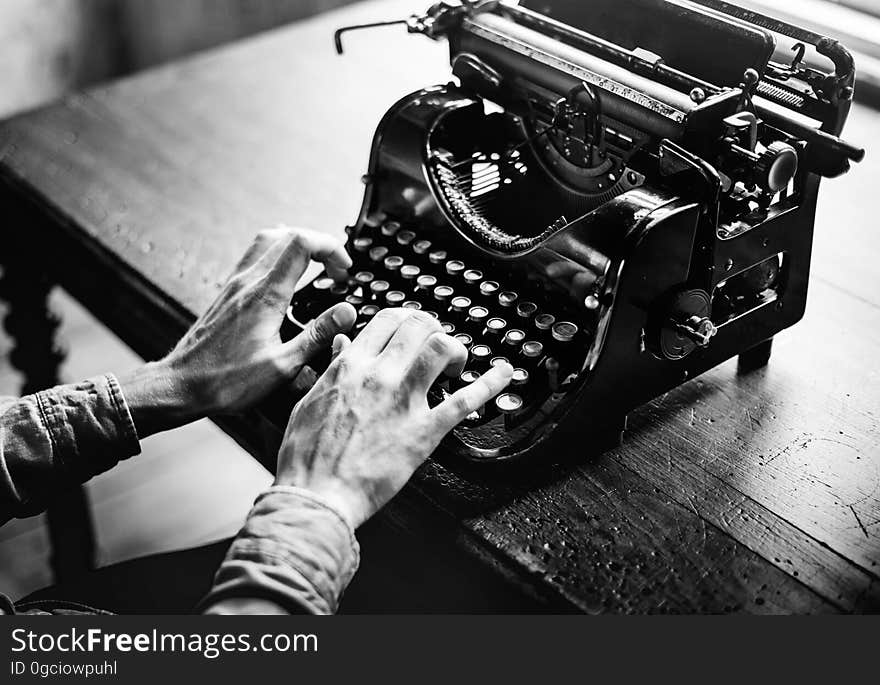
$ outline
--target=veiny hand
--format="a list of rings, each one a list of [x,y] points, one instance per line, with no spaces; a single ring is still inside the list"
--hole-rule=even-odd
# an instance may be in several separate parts
[[[340,242],[310,230],[281,227],[260,232],[213,303],[163,360],[146,365],[120,382],[140,437],[216,413],[237,411],[253,405],[295,374],[312,355],[329,345],[337,333],[349,331],[357,315],[352,305],[339,304],[324,312],[294,339],[283,343],[279,336],[279,329],[295,285],[311,260],[322,261],[329,275],[339,280],[346,278],[351,261]]]
[[[389,309],[379,312],[352,343],[345,335],[338,335],[333,343],[334,361],[292,412],[279,455],[276,484],[304,487],[326,498],[356,528],[394,496],[450,430],[469,414],[493,398],[507,385],[513,372],[509,364],[494,367],[475,382],[459,390],[432,409],[427,402],[427,390],[442,372],[460,373],[468,353],[462,344],[444,333],[436,320],[421,312],[407,309]]]

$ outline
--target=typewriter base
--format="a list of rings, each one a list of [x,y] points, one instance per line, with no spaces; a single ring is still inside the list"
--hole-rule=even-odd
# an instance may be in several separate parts
[[[737,372],[741,374],[750,372],[767,365],[771,356],[773,339],[772,337],[739,354]]]

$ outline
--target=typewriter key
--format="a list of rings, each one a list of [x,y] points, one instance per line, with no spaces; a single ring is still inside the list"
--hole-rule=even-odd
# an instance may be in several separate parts
[[[402,266],[404,261],[402,257],[394,255],[385,258],[383,262],[384,268],[389,271],[394,272],[399,271]]]
[[[432,245],[431,241],[425,240],[419,240],[412,243],[412,249],[415,254],[419,255],[423,255],[427,254],[430,250]]]
[[[414,241],[416,236],[414,232],[408,230],[404,230],[397,233],[396,238],[397,243],[402,246],[408,246]]]
[[[450,310],[457,313],[465,313],[471,306],[471,301],[469,298],[461,296],[456,296],[451,299],[450,306]]]
[[[544,347],[542,343],[537,341],[528,341],[523,344],[520,353],[522,357],[533,362],[537,362],[543,355],[544,351]]]
[[[517,348],[522,344],[525,339],[525,332],[519,329],[510,329],[505,334],[503,340],[503,344]]]
[[[454,334],[456,327],[455,325],[449,322],[441,321],[440,324],[445,334],[450,335]]]
[[[381,228],[381,232],[383,236],[388,237],[393,237],[400,230],[401,226],[399,222],[395,221],[387,221]]]
[[[414,281],[420,274],[421,269],[417,266],[407,264],[400,267],[400,274],[403,279],[407,281]]]
[[[536,304],[532,302],[528,301],[521,301],[517,306],[517,314],[522,318],[526,319],[530,318],[536,314],[538,308]]]
[[[359,285],[363,286],[367,286],[375,279],[373,272],[367,271],[358,271],[354,277],[354,281]]]
[[[485,297],[495,297],[496,293],[500,289],[500,285],[495,281],[484,281],[479,285],[480,294]]]
[[[370,260],[377,263],[381,263],[385,258],[388,254],[389,251],[387,247],[382,246],[378,246],[370,249],[368,254]]]
[[[462,275],[466,286],[476,286],[483,278],[483,274],[481,271],[473,269],[469,269],[464,271]]]
[[[479,306],[473,306],[468,311],[468,315],[466,322],[471,328],[473,332],[482,333],[486,319],[488,318],[489,311],[485,307]]]
[[[506,320],[496,317],[487,319],[485,326],[484,334],[495,336],[500,335],[501,333],[507,326]]]
[[[472,370],[464,370],[460,375],[460,379],[465,384],[469,384],[477,380],[481,375],[480,373]]]
[[[523,406],[523,400],[519,395],[512,393],[503,393],[495,398],[495,405],[501,413],[508,414],[514,413],[520,410]]]
[[[479,368],[484,368],[492,357],[493,355],[491,348],[487,345],[479,344],[477,345],[473,345],[470,350],[470,355],[475,365]]]
[[[421,310],[423,311],[428,315],[435,319],[435,320],[439,320],[439,315],[437,312],[429,310]]]
[[[473,342],[473,338],[469,334],[463,333],[459,333],[455,335],[454,334],[454,338],[464,345],[466,348],[470,348]]]
[[[370,283],[370,290],[374,297],[374,298],[378,298],[382,296],[390,289],[390,285],[388,281],[382,280],[375,280]]]
[[[349,290],[348,284],[342,283],[335,283],[330,287],[330,291],[333,295],[340,296],[347,294]]]
[[[563,342],[569,342],[574,338],[578,331],[578,327],[574,324],[569,322],[560,322],[553,325],[552,330],[552,336],[556,341]]]
[[[528,371],[522,368],[515,368],[512,375],[511,380],[511,386],[523,386],[527,384],[529,380],[530,375]]]
[[[541,314],[535,317],[535,325],[539,330],[546,331],[551,329],[554,324],[556,320],[552,314]]]
[[[454,289],[449,286],[441,285],[434,288],[433,293],[434,299],[440,302],[447,302],[451,298],[454,293]]]
[[[429,253],[429,261],[434,265],[440,264],[446,260],[447,254],[445,250],[436,250]]]
[[[451,260],[446,263],[445,268],[447,273],[451,276],[458,276],[462,274],[465,270],[465,264],[459,260]]]
[[[345,297],[345,302],[349,303],[355,307],[360,307],[364,302],[364,297],[354,294],[350,294]]]
[[[385,293],[385,302],[388,307],[398,307],[405,301],[406,295],[402,291],[396,290],[390,290]]]
[[[335,281],[331,278],[327,277],[320,277],[312,281],[312,287],[318,290],[329,290],[335,285]]]
[[[362,253],[366,253],[371,247],[373,242],[372,238],[368,237],[358,237],[353,240],[353,247],[356,252]]]
[[[409,300],[402,303],[401,307],[408,309],[418,310],[422,309],[422,305],[416,301]]]
[[[358,311],[359,316],[367,319],[372,318],[379,310],[378,306],[371,304],[366,304],[361,307]]]
[[[503,364],[510,364],[510,361],[506,357],[500,356],[496,356],[498,357],[493,357],[490,361],[490,366],[494,367],[495,366]]]
[[[515,303],[518,298],[518,293],[511,291],[503,291],[498,294],[498,300],[499,304],[503,307],[511,307]]]

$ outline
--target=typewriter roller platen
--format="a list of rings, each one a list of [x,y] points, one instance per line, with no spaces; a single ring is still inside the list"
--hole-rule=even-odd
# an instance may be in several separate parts
[[[447,448],[468,460],[488,462],[535,454],[556,458],[555,449],[576,439],[579,453],[620,438],[628,411],[735,355],[767,355],[773,335],[801,319],[805,305],[816,198],[820,177],[840,175],[864,153],[839,138],[853,94],[854,68],[848,53],[835,41],[740,10],[720,0],[599,0],[583,6],[573,2],[552,2],[549,16],[510,2],[441,3],[402,22],[410,31],[448,40],[455,83],[427,88],[400,99],[381,120],[373,143],[363,207],[346,243],[355,265],[347,285],[320,276],[295,295],[281,331],[285,339],[330,304],[345,298],[359,310],[358,330],[382,307],[401,306],[427,310],[469,348],[469,362],[461,377],[440,382],[432,391],[435,400],[478,377],[501,357],[517,368],[511,386],[490,405],[468,418],[447,438]]]

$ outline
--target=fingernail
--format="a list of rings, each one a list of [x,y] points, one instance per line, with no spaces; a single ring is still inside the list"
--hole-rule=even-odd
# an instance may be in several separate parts
[[[331,320],[338,326],[344,326],[346,323],[346,317],[344,313],[344,306],[336,306],[331,313]]]

